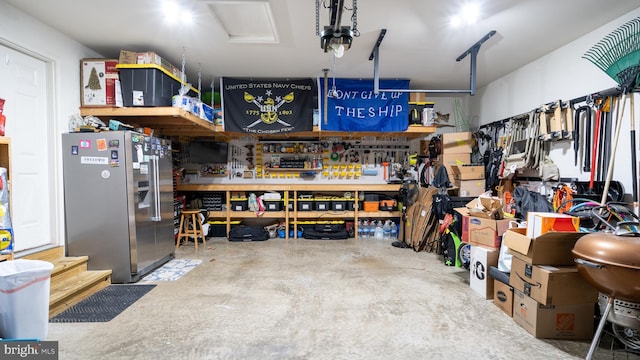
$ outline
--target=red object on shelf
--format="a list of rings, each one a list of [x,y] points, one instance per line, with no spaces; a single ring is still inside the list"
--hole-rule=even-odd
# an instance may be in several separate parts
[[[5,136],[5,130],[6,116],[3,115],[3,111],[5,100],[1,98],[0,99],[0,136]]]

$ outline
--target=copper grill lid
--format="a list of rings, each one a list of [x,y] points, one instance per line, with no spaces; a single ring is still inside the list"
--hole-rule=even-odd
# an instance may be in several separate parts
[[[590,261],[599,263],[605,265],[611,265],[640,270],[640,237],[615,235],[610,233],[593,233],[581,237],[576,243],[573,249],[574,255]]]

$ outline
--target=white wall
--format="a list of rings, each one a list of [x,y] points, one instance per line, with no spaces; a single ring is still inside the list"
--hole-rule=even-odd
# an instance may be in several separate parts
[[[49,181],[53,184],[53,196],[51,200],[54,208],[47,213],[48,209],[33,209],[42,212],[42,216],[54,215],[53,222],[59,224],[56,230],[57,234],[51,234],[54,243],[63,245],[65,239],[63,226],[64,220],[63,192],[62,183],[62,166],[60,144],[60,135],[68,130],[67,120],[70,115],[77,113],[80,105],[79,82],[79,62],[81,58],[92,57],[103,57],[33,18],[5,3],[0,0],[0,41],[6,45],[17,50],[35,54],[51,62],[53,70],[53,90],[51,107],[53,112],[49,120],[53,129],[50,152],[51,160],[49,164],[51,177]],[[29,139],[12,138],[11,142],[29,141]],[[47,121],[47,119],[34,119],[34,126],[38,126],[38,121]]]
[[[585,52],[607,35],[626,22],[640,15],[640,7],[632,12],[517,70],[501,78],[478,90],[476,95],[469,98],[470,117],[475,123],[486,124],[530,111],[546,103],[559,100],[569,100],[600,91],[616,87],[617,83],[596,66],[582,57]],[[622,182],[626,193],[632,193],[630,137],[630,106],[627,100],[617,151],[613,179]],[[582,181],[588,180],[590,174],[581,171],[582,166],[574,167],[574,156],[572,140],[552,143],[551,158],[560,168],[560,176],[564,178],[577,178]],[[639,101],[636,101],[636,114],[640,114],[638,107]],[[640,101],[640,96],[636,96]]]

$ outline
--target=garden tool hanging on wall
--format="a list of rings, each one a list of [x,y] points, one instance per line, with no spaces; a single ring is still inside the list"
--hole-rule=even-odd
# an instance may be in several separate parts
[[[586,101],[586,104],[576,108],[574,114],[573,144],[574,156],[574,166],[578,166],[579,157],[581,140],[581,126],[580,126],[582,114],[584,113],[585,119],[586,124],[584,128],[584,132],[588,131],[591,121],[591,116],[592,110],[591,105],[592,101],[589,95]]]
[[[518,117],[512,118],[509,122],[510,128],[508,132],[510,134],[505,145],[503,178],[511,177],[515,172],[526,168],[533,169],[537,169],[543,157],[543,153],[542,142],[539,138],[540,119],[538,110],[532,110],[526,118]]]

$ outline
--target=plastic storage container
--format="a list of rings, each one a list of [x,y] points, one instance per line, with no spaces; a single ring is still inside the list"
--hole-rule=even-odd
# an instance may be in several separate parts
[[[246,211],[248,208],[248,199],[246,198],[232,198],[230,199],[231,209],[233,211]]]
[[[300,211],[312,211],[314,207],[313,204],[313,200],[307,199],[298,199],[297,202],[297,210]]]
[[[263,200],[264,206],[266,211],[282,211],[283,209],[283,201],[281,200]]]
[[[141,106],[146,107],[157,107],[172,106],[172,97],[178,94],[179,89],[183,86],[180,80],[163,68],[158,65],[146,64],[119,64],[115,67],[119,70],[119,77],[121,84],[123,103],[125,107]],[[197,91],[191,87],[187,95],[192,96],[197,96]]]
[[[226,231],[226,227],[227,221],[210,220],[208,221],[209,227],[209,231],[207,235],[209,237],[227,237]],[[230,221],[230,230],[237,226],[241,224],[241,220]]]
[[[347,210],[347,199],[343,198],[335,198],[331,200],[331,209],[334,211],[343,211]]]
[[[326,211],[330,210],[331,204],[331,203],[330,199],[326,198],[315,198],[314,201],[315,204],[314,209],[317,211]]]
[[[18,260],[0,262],[0,337],[11,339],[35,339],[42,340],[46,339],[48,332],[50,285],[50,278],[53,268],[53,264],[46,261],[36,260],[16,259]]]

